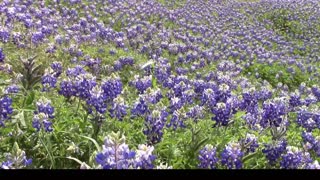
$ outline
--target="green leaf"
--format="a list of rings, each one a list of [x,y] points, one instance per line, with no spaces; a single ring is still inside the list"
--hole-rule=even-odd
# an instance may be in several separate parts
[[[242,161],[243,163],[250,159],[256,155],[257,155],[257,151],[254,153],[246,155],[248,156],[243,157]]]
[[[93,142],[96,147],[98,151],[101,151],[101,149],[99,145],[96,141],[97,140],[95,140],[92,138],[87,136],[79,135],[79,136],[87,139]]]
[[[13,123],[20,122],[20,124],[24,127],[22,128],[26,128],[27,127],[24,116],[24,111],[19,112],[17,115],[16,114],[13,118],[13,122],[12,120]]]
[[[198,142],[194,148],[194,151],[197,152],[200,148],[202,146],[207,142],[208,138],[207,137],[205,138],[199,142]]]
[[[33,91],[31,91],[27,98],[26,103],[26,105],[29,105],[33,103],[35,96],[35,92]]]
[[[73,160],[75,161],[81,165],[82,165],[83,162],[76,158],[70,156],[65,158]]]

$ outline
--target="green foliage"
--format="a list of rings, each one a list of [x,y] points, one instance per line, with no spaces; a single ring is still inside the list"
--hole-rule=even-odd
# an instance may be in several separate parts
[[[281,83],[288,86],[290,90],[292,90],[300,86],[301,83],[304,82],[309,86],[313,84],[315,82],[309,81],[309,74],[305,72],[303,72],[297,67],[293,67],[295,72],[293,73],[288,72],[288,66],[287,66],[277,63],[271,64],[273,65],[255,63],[249,67],[245,69],[241,72],[245,75],[249,73],[253,76],[257,73],[259,74],[260,78],[260,79],[268,81],[273,87],[275,87],[280,83]],[[276,78],[277,74],[279,74],[279,78]]]
[[[287,9],[280,8],[275,10],[267,12],[258,17],[258,21],[259,20],[264,23],[266,20],[271,22],[271,27],[269,24],[265,26],[274,31],[287,38],[303,34],[303,27],[300,21],[296,20],[292,20],[290,19],[294,14],[294,12],[288,9]]]
[[[40,82],[41,78],[42,77],[44,73],[44,69],[43,65],[39,64],[38,63],[37,65],[35,60],[37,56],[33,56],[33,57],[25,59],[20,58],[20,64],[19,64],[13,68],[16,73],[20,73],[22,76],[21,80],[23,88],[28,91],[31,90],[32,90],[35,85]]]

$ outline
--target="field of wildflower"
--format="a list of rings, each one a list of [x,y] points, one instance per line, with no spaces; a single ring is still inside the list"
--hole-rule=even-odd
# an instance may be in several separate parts
[[[0,169],[217,169],[319,169],[320,147],[320,1],[315,0],[86,0],[0,0]]]

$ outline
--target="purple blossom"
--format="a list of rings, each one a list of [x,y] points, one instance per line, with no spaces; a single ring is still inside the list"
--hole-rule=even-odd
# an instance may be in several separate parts
[[[211,107],[215,106],[217,102],[216,100],[216,96],[215,92],[211,89],[205,89],[203,92],[201,99],[201,105],[206,105],[207,107]]]
[[[149,108],[144,99],[145,98],[139,97],[137,101],[134,104],[132,109],[131,110],[131,114],[134,116],[142,116],[148,113],[149,113]]]
[[[152,154],[154,149],[154,147],[153,146],[149,146],[145,145],[141,144],[143,145],[139,145],[137,151],[136,149],[136,153],[134,163],[134,167],[137,169],[153,169],[154,167],[153,163],[156,158],[156,156]]]
[[[287,153],[282,155],[282,159],[280,163],[280,167],[286,169],[295,169],[302,168],[307,165],[307,164],[312,163],[312,159],[310,158],[310,154],[306,152],[299,151],[298,148],[290,146],[288,146],[287,149]]]
[[[37,131],[41,131],[39,130],[43,127],[46,132],[51,132],[52,130],[53,132],[51,119],[55,118],[54,117],[54,107],[52,107],[51,102],[51,101],[45,98],[41,98],[36,104],[37,105],[37,109],[34,113],[33,121],[32,123],[33,127],[37,129]]]
[[[10,37],[10,33],[7,29],[3,28],[0,28],[0,41],[4,43],[7,43],[9,41]]]
[[[140,79],[138,75],[137,74],[134,78],[134,79],[131,84],[132,85],[138,90],[140,94],[144,93],[146,89],[147,89],[152,86],[152,80],[151,76],[145,76],[141,78]]]
[[[184,123],[184,122],[187,118],[186,114],[183,110],[182,107],[181,109],[175,110],[172,115],[170,121],[167,125],[167,127],[173,127],[174,131],[175,130],[179,127],[183,128],[186,127]]]
[[[11,114],[13,113],[12,103],[12,99],[10,97],[6,96],[5,96],[0,99],[0,125],[3,126],[4,126],[4,121],[9,119]]]
[[[0,48],[0,63],[3,63],[6,56],[5,55],[2,48]]]
[[[110,117],[114,118],[114,117],[121,121],[126,114],[127,116],[127,111],[128,107],[125,103],[124,99],[120,96],[116,97],[118,98],[113,99],[113,103],[111,108],[109,110],[110,113]]]
[[[211,110],[214,115],[212,118],[212,120],[216,122],[214,126],[227,126],[231,120],[232,112],[232,108],[230,104],[228,103],[217,103],[215,107],[211,108],[213,109]]]
[[[14,85],[10,85],[7,87],[6,88],[4,92],[7,94],[15,94],[19,92],[20,90],[20,89],[17,85],[13,84]]]
[[[263,107],[262,118],[260,122],[260,125],[265,128],[270,126],[271,127],[278,127],[283,123],[285,123],[284,115],[286,115],[287,111],[285,103],[280,99],[275,99],[279,101],[271,101],[265,102],[263,103]]]
[[[259,146],[258,142],[257,141],[257,137],[256,139],[255,135],[251,134],[247,134],[245,138],[240,140],[240,145],[242,146],[242,150],[244,153],[246,155],[250,153],[254,153],[257,149]]]
[[[211,145],[207,145],[202,149],[200,150],[198,158],[200,162],[198,166],[199,168],[210,169],[216,169],[217,164],[219,161],[219,160],[216,153],[216,148]]]
[[[62,72],[62,63],[60,62],[53,62],[50,67],[51,67],[51,68],[54,72],[54,76],[57,77],[59,77]]]
[[[45,38],[45,34],[44,34],[41,32],[37,32],[33,33],[33,34],[31,38],[31,42],[36,45],[40,44]]]
[[[111,101],[115,98],[120,94],[121,94],[123,86],[120,78],[116,76],[112,76],[112,77],[107,79],[103,81],[101,87],[103,90],[105,95],[109,101]]]
[[[229,169],[241,169],[243,164],[242,163],[243,151],[242,153],[240,144],[236,143],[228,143],[225,148],[221,154],[221,164],[225,166]]]
[[[264,150],[263,148],[262,151],[265,155],[269,163],[269,164],[273,165],[277,163],[278,160],[285,151],[286,151],[287,143],[285,140],[278,140],[280,141],[275,141],[271,143],[273,144],[265,144]]]
[[[107,108],[107,104],[105,102],[107,98],[103,92],[103,90],[98,86],[96,86],[90,90],[90,94],[86,101],[86,103],[90,106],[94,107],[96,111],[102,114],[104,114],[106,112]]]
[[[154,110],[152,113],[146,116],[144,125],[145,125],[144,131],[143,131],[144,133],[147,137],[149,143],[151,144],[155,144],[161,141],[163,134],[163,129],[165,124],[167,120],[168,114],[166,111],[162,110],[163,111]]]
[[[47,71],[44,76],[42,76],[41,82],[43,86],[43,91],[49,91],[50,88],[54,88],[56,87],[57,79],[52,73],[50,73]]]
[[[124,136],[120,138],[117,134],[114,134],[110,135],[105,138],[103,147],[102,152],[98,153],[96,156],[96,162],[104,169],[128,169],[133,166],[134,162],[135,152],[130,150],[128,146],[125,142],[125,138]]]
[[[25,151],[19,150],[21,149],[16,149],[14,153],[7,153],[6,155],[6,159],[5,161],[1,163],[0,169],[21,169],[26,167],[32,164],[32,159],[28,159],[26,156],[26,155]]]

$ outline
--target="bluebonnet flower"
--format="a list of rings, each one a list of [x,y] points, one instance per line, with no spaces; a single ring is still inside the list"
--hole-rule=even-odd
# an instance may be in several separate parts
[[[115,98],[120,94],[121,94],[123,86],[121,80],[118,76],[113,75],[109,78],[108,78],[102,82],[101,88],[103,89],[105,95],[109,101],[111,101]]]
[[[193,104],[194,100],[194,99],[196,95],[193,90],[194,89],[188,89],[184,91],[183,91],[181,95],[181,98],[182,102],[190,104]]]
[[[307,169],[320,169],[320,166],[317,160],[312,163],[310,163],[304,168]]]
[[[125,45],[122,38],[117,38],[115,41],[118,48],[124,48],[125,46]]]
[[[247,134],[245,138],[240,140],[241,148],[242,146],[242,151],[243,151],[245,155],[251,153],[255,152],[259,146],[258,142],[257,141],[257,137],[256,139],[255,135],[251,134]]]
[[[222,103],[217,103],[216,106],[211,109],[211,110],[214,115],[212,118],[212,120],[216,122],[214,126],[227,126],[229,124],[231,116],[232,116],[232,108],[230,104],[228,103],[224,103],[220,102]]]
[[[258,112],[257,114],[246,113],[242,118],[246,121],[246,123],[250,129],[257,130],[261,129],[261,127],[259,123],[261,118]]]
[[[204,148],[200,150],[199,154],[198,159],[200,162],[198,166],[199,168],[210,169],[216,169],[216,166],[219,160],[216,153],[216,148],[211,145],[207,144]]]
[[[301,135],[303,139],[304,142],[306,143],[310,143],[312,145],[316,144],[316,140],[312,134],[312,132],[302,132],[302,135]]]
[[[302,105],[301,97],[298,91],[294,93],[291,93],[290,95],[289,104],[292,109],[301,105]]]
[[[75,78],[81,74],[85,74],[86,72],[82,66],[78,65],[72,68],[68,68],[66,71],[66,75],[70,78]]]
[[[241,109],[246,111],[247,113],[256,114],[258,111],[258,100],[256,95],[256,91],[255,88],[250,88],[250,89],[243,92],[242,97],[243,100],[241,104]]]
[[[23,21],[25,27],[29,29],[30,28],[35,24],[33,23],[32,19],[28,18]]]
[[[13,110],[12,105],[12,99],[10,97],[6,96],[0,99],[0,126],[4,126],[4,121],[9,119],[11,114],[12,114]]]
[[[134,116],[142,116],[148,113],[149,113],[149,108],[144,98],[143,97],[139,97],[136,102],[135,102],[131,111],[131,114]]]
[[[19,92],[20,90],[19,86],[18,86],[14,84],[13,85],[9,85],[8,88],[7,86],[4,92],[6,94],[14,94]]]
[[[318,136],[319,137],[314,137],[311,132],[302,132],[302,135],[303,141],[305,144],[307,150],[312,150],[317,154],[315,155],[320,156],[320,137]]]
[[[189,110],[186,114],[187,117],[193,119],[196,123],[198,120],[199,119],[200,119],[204,117],[204,107],[202,106],[196,105],[191,108]]]
[[[52,132],[53,130],[52,126],[52,122],[49,119],[48,115],[44,113],[40,112],[42,113],[38,113],[34,115],[32,125],[37,131],[40,131],[42,128],[43,127],[46,132]]]
[[[272,142],[272,144],[265,144],[264,150],[263,148],[262,151],[265,155],[269,163],[269,164],[274,165],[284,152],[286,151],[287,143],[285,140],[280,140]]]
[[[145,117],[145,124],[144,122],[145,127],[143,132],[147,137],[149,143],[151,144],[155,144],[161,141],[163,133],[163,128],[167,120],[168,114],[165,110],[160,110],[162,111],[156,110],[155,110],[150,114]]]
[[[230,96],[231,98],[231,92],[230,87],[226,84],[220,84],[217,92],[216,93],[216,101],[219,102],[226,102],[226,101]]]
[[[159,58],[159,59],[155,66],[155,75],[157,79],[158,82],[163,83],[167,80],[168,80],[168,79],[171,74],[171,67],[168,60],[167,59]]]
[[[216,96],[214,90],[213,90],[209,88],[210,89],[205,89],[203,92],[201,99],[201,105],[207,105],[207,107],[211,107],[215,106],[217,102],[216,100]]]
[[[64,42],[64,38],[60,35],[57,35],[55,38],[55,42],[60,45]]]
[[[310,157],[310,154],[306,152],[305,154],[296,147],[288,146],[287,149],[287,153],[282,155],[282,159],[280,163],[280,167],[286,169],[296,169],[301,168],[307,164],[311,163],[312,161]]]
[[[45,38],[45,34],[41,32],[36,32],[32,34],[31,38],[31,42],[36,45],[40,44],[44,39]]]
[[[4,53],[2,48],[0,48],[0,61],[1,63],[4,62],[5,57],[6,57]]]
[[[309,94],[302,102],[304,105],[308,106],[317,102],[317,96],[316,98],[313,94]]]
[[[318,119],[316,118],[320,116],[316,114],[307,110],[308,109],[304,106],[300,108],[300,109],[297,113],[297,121],[296,119],[297,124],[305,128],[307,131],[311,131],[319,126],[320,127],[319,121],[320,119]]]
[[[176,110],[180,109],[183,105],[183,104],[182,100],[178,97],[174,97],[170,99],[170,108],[169,106],[170,113],[174,112]]]
[[[306,83],[304,82],[302,82],[299,87],[299,91],[300,93],[304,93],[306,88]]]
[[[46,49],[46,51],[45,52],[50,54],[54,54],[56,52],[57,48],[55,45],[56,44],[50,43]]]
[[[97,58],[93,59],[95,58],[90,58],[90,56],[86,57],[85,56],[85,60],[81,62],[81,63],[90,68],[91,72],[94,72],[92,73],[97,74],[99,71],[101,64],[101,59]]]
[[[175,110],[172,115],[170,121],[167,125],[167,127],[173,127],[174,131],[175,130],[179,127],[180,127],[184,128],[185,126],[184,122],[187,118],[186,114],[183,109],[182,107],[181,109]]]
[[[9,64],[1,64],[0,62],[0,71],[4,72],[8,74],[12,74],[13,70],[12,72],[12,66]]]
[[[140,94],[144,93],[145,90],[152,86],[152,77],[150,76],[144,76],[143,78],[139,78],[139,75],[135,75],[134,78],[134,79],[131,83],[130,81],[131,85],[132,85],[138,90]]]
[[[226,104],[228,104],[231,108],[231,112],[232,114],[236,114],[241,106],[241,102],[242,103],[240,99],[236,96],[232,96],[230,97],[226,100]]]
[[[52,124],[51,119],[55,118],[54,117],[54,107],[52,107],[51,102],[51,101],[47,99],[42,97],[36,104],[37,105],[37,109],[34,113],[33,121],[32,123],[33,127],[37,129],[39,132],[42,127],[44,128],[46,132],[50,132],[54,129],[52,129]]]
[[[117,53],[116,49],[110,49],[109,52],[110,55],[115,55]]]
[[[96,82],[96,78],[92,75],[88,73],[84,73],[86,74],[81,74],[72,82],[73,84],[73,88],[75,89],[76,95],[74,96],[79,97],[82,99],[87,99],[90,95],[90,90],[94,87],[95,87],[97,83]]]
[[[155,104],[159,102],[163,96],[160,89],[158,88],[148,88],[145,93],[145,94],[142,95],[147,102],[148,103]]]
[[[270,88],[268,88],[264,86],[263,86],[259,92],[258,90],[257,96],[258,100],[266,101],[268,99],[272,98],[273,93],[272,92],[272,91],[268,89]]]
[[[230,142],[232,143],[228,143],[225,148],[221,154],[221,164],[225,166],[229,169],[241,169],[242,167],[242,162],[243,152],[241,151],[241,147],[239,143]]]
[[[128,106],[125,104],[124,99],[120,96],[119,96],[114,99],[113,100],[112,106],[109,110],[110,114],[110,117],[114,118],[115,117],[119,120],[121,121],[126,114],[127,116],[127,110]]]
[[[185,82],[181,81],[179,83],[175,84],[173,88],[174,94],[176,97],[180,97],[182,96],[182,92],[183,92],[189,89],[187,84]]]
[[[36,104],[37,105],[37,109],[36,113],[44,113],[48,115],[50,119],[51,118],[54,118],[54,107],[52,107],[51,102],[51,101],[47,99],[42,97]]]
[[[201,79],[200,80],[196,80],[193,82],[194,90],[195,93],[199,95],[197,96],[201,96],[206,88],[207,88],[207,83],[205,83],[205,81]]]
[[[139,144],[137,151],[136,149],[136,153],[134,163],[134,168],[139,169],[153,169],[154,167],[153,163],[156,158],[156,156],[152,154],[154,149],[154,147],[153,146],[149,146],[142,144],[140,146]]]
[[[284,102],[279,98],[280,99],[275,99],[275,101],[271,101],[265,102],[263,103],[263,107],[262,118],[260,122],[260,125],[265,128],[270,126],[271,127],[279,127],[283,122],[284,124],[285,120],[284,115],[286,115],[286,106]]]
[[[125,142],[125,138],[124,136],[120,137],[120,134],[112,133],[113,134],[109,135],[105,138],[102,152],[98,153],[96,156],[96,162],[104,169],[128,169],[134,165],[135,152],[130,150],[128,146]]]
[[[170,89],[174,87],[175,83],[173,79],[175,78],[171,76],[174,76],[172,75],[168,77],[168,78],[164,80],[163,85],[164,87],[169,88],[170,88]]]
[[[13,152],[11,153],[6,153],[5,155],[6,159],[5,161],[1,163],[0,169],[20,169],[24,168],[28,166],[32,163],[32,159],[28,159],[26,156],[26,155],[25,151],[21,150],[16,142],[15,144],[14,142]]]
[[[10,34],[8,29],[4,28],[0,28],[0,41],[4,43],[7,43],[8,42],[10,38]]]
[[[124,66],[133,66],[134,62],[134,59],[131,57],[120,57],[119,60],[115,61],[114,65],[114,69],[117,71],[121,70]]]
[[[105,102],[107,98],[104,93],[100,86],[95,86],[90,90],[90,94],[86,101],[86,103],[90,106],[94,107],[96,111],[102,114],[104,114],[106,112],[107,108],[107,104]]]
[[[50,66],[53,71],[54,71],[54,75],[55,77],[59,77],[62,72],[62,66],[61,62],[53,62]]]
[[[42,77],[41,82],[43,86],[43,91],[49,91],[50,88],[54,88],[56,87],[57,79],[51,72],[50,74],[50,71],[46,69],[45,73]]]
[[[317,101],[320,101],[320,88],[318,87],[319,86],[313,85],[311,89],[313,94],[317,99]]]
[[[58,92],[60,94],[68,98],[73,97],[71,96],[76,96],[76,92],[77,93],[73,83],[71,79],[67,79],[60,82],[60,88]]]

